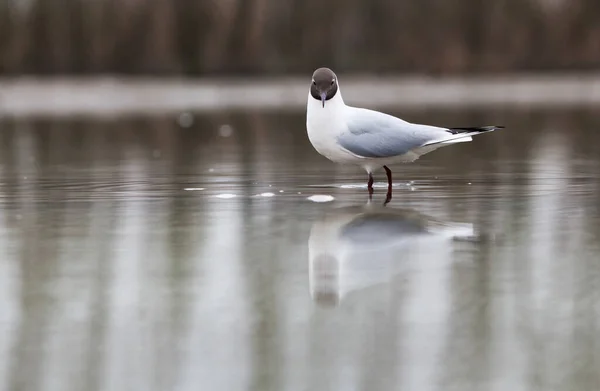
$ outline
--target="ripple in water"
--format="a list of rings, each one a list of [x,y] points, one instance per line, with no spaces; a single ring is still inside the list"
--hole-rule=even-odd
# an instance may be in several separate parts
[[[307,198],[307,199],[313,202],[321,203],[326,202],[330,202],[334,200],[335,199],[333,196],[329,195],[313,195]]]

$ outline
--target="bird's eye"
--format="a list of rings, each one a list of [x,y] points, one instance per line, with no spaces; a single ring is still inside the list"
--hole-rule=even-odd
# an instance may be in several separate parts
[[[332,87],[335,83],[335,79],[331,81],[331,82]]]
[[[316,86],[316,80],[315,82],[314,79],[312,84],[315,86]]]

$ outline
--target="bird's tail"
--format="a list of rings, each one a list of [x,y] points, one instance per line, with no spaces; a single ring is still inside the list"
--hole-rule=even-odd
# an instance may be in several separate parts
[[[467,142],[472,141],[471,136],[493,131],[499,129],[503,129],[505,126],[484,126],[482,127],[471,127],[449,128],[447,130],[452,136],[445,137],[441,139],[435,140],[424,144],[424,146],[430,146],[438,144],[451,144],[461,142]]]

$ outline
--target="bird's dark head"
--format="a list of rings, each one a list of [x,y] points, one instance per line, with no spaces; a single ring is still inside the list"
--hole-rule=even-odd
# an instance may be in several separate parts
[[[318,68],[313,74],[311,83],[311,95],[313,98],[322,102],[322,107],[324,107],[326,102],[334,97],[338,91],[338,84],[337,77],[331,69],[327,68]]]

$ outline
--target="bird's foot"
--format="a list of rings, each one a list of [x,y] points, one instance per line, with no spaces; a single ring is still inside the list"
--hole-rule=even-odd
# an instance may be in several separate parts
[[[385,205],[391,201],[392,197],[392,175],[391,170],[386,166],[382,166],[385,170],[388,182],[388,187],[386,197],[384,204]]]
[[[385,200],[384,205],[386,205],[391,201],[392,197],[392,193],[390,189],[388,189],[388,191],[386,195],[386,199]]]

